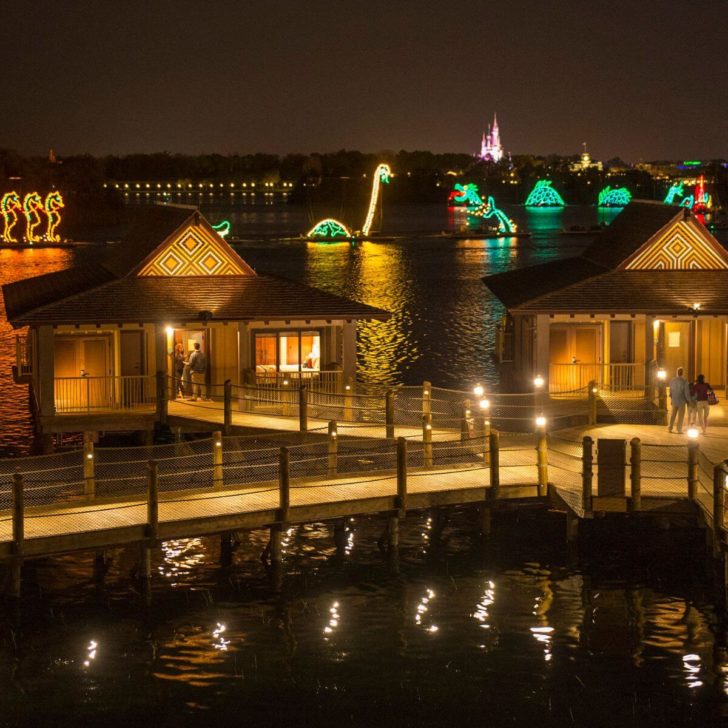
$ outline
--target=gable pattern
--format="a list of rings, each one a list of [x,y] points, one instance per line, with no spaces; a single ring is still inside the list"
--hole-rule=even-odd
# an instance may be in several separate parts
[[[652,240],[630,261],[622,268],[626,270],[715,270],[728,269],[728,255],[709,239],[703,231],[689,221],[681,220],[674,223]]]
[[[245,275],[250,272],[242,268],[240,264],[211,233],[201,226],[190,225],[179,235],[173,239],[149,262],[138,273],[139,277],[161,276],[168,277]]]

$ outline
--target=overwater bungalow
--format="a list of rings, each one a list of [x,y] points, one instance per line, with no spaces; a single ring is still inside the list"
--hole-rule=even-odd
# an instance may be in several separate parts
[[[690,211],[652,202],[634,201],[578,256],[485,277],[484,283],[508,308],[497,342],[503,385],[513,391],[532,391],[535,376],[544,377],[546,390],[555,396],[585,387],[595,380],[601,393],[620,398],[653,398],[658,371],[664,368],[669,378],[680,365],[691,379],[702,372],[715,388],[726,387],[728,306],[728,252]]]
[[[257,274],[214,230],[194,207],[162,205],[145,209],[125,239],[103,260],[5,285],[3,289],[8,321],[17,329],[28,329],[17,337],[16,381],[30,384],[37,426],[42,434],[153,429],[160,382],[164,382],[165,396],[173,399],[172,352],[179,342],[188,354],[197,342],[207,356],[207,393],[221,393],[211,386],[229,380],[234,384],[298,385],[301,381],[320,391],[337,392],[356,374],[356,320],[387,318],[387,312],[289,280]]]

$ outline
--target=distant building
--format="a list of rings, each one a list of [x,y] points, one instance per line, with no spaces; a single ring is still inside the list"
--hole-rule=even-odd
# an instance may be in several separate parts
[[[593,161],[588,151],[586,141],[583,144],[583,151],[578,162],[576,162],[570,165],[570,169],[575,172],[584,171],[591,169],[595,169],[602,172],[603,164],[599,161]]]
[[[492,127],[489,123],[487,132],[483,134],[481,145],[480,158],[485,161],[498,162],[503,158],[504,154],[502,145],[500,140],[499,129],[495,112]]]

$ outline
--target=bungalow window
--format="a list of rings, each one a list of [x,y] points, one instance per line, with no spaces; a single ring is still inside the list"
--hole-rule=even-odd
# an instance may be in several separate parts
[[[255,334],[255,369],[257,373],[274,372],[293,372],[320,371],[320,331],[293,331],[287,330],[278,332]]]

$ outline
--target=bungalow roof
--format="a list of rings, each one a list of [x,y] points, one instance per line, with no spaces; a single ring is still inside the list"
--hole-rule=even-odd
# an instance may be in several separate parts
[[[195,208],[164,205],[143,210],[125,239],[100,263],[82,265],[4,285],[3,290],[8,320],[16,327],[38,324],[125,322],[170,322],[199,320],[202,314],[215,320],[265,320],[357,318],[381,319],[389,317],[388,312],[291,281],[257,274],[212,228]],[[188,244],[194,253],[206,239],[214,258],[211,271],[224,259],[225,275],[166,275],[165,260],[171,260],[173,268],[179,258],[180,245]],[[199,231],[197,237],[185,237],[185,227]],[[205,271],[203,254],[199,269]],[[163,263],[156,265],[161,254]]]

